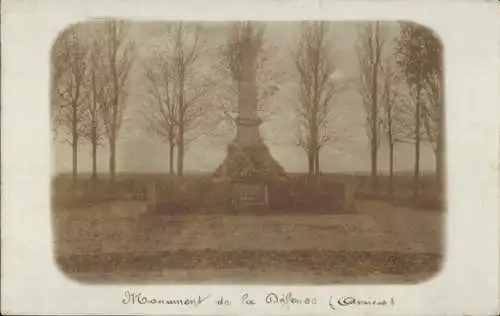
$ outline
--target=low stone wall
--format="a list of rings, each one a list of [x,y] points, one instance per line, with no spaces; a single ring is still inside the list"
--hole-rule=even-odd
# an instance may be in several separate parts
[[[74,187],[71,182],[65,183],[53,183],[51,188],[52,204],[56,209],[61,208],[75,208],[86,207],[112,201],[146,201],[148,184],[146,181],[134,180],[128,180],[117,181],[111,189],[108,181],[104,179],[99,179],[94,182],[89,178],[84,180],[79,180]]]
[[[90,179],[78,182],[75,190],[69,185],[53,185],[52,191],[54,205],[65,208],[84,207],[112,201],[145,201],[150,211],[175,214],[190,213],[237,213],[239,207],[235,203],[235,182],[219,181],[206,177],[187,177],[182,178],[174,177],[150,179],[123,179],[116,182],[112,190],[109,189],[109,184],[104,178],[93,184]],[[255,205],[254,210],[260,208],[259,212],[278,213],[327,213],[353,210],[355,188],[346,181],[326,181],[320,180],[314,183],[308,182],[306,177],[290,177],[285,180],[284,179],[259,183],[265,187],[265,205]]]
[[[328,182],[308,183],[300,179],[293,179],[284,183],[271,184],[269,187],[269,195],[270,207],[273,209],[291,209],[295,208],[306,209],[315,209],[313,208],[329,209],[333,211],[342,210],[352,210],[355,196],[352,183],[346,182]]]
[[[318,213],[325,214],[339,212],[349,212],[354,210],[355,189],[353,184],[345,181],[341,182],[308,183],[302,179],[290,179],[271,182],[250,182],[238,181],[234,182],[216,181],[207,178],[205,179],[180,179],[173,182],[157,182],[148,190],[148,204],[150,208],[162,213],[178,214],[185,213],[237,213],[247,210],[256,213]],[[253,191],[259,190],[258,196]]]
[[[157,211],[161,213],[170,213],[174,214],[187,213],[199,213],[222,212],[230,209],[231,201],[231,189],[230,184],[223,182],[214,182],[207,178],[202,178],[198,179],[179,179],[172,182],[164,182],[156,183],[156,197]]]

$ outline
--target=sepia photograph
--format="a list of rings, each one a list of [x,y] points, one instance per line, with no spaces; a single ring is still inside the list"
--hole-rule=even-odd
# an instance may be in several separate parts
[[[95,19],[67,26],[53,43],[51,54],[51,97],[52,157],[51,210],[54,257],[61,274],[82,283],[288,284],[418,284],[439,275],[445,254],[444,235],[446,209],[443,44],[432,29],[412,22],[375,20],[357,21],[141,21],[110,19]]]

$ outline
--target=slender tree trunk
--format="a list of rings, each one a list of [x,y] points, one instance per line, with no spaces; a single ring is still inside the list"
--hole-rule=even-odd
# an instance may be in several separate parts
[[[92,96],[91,119],[92,130],[91,128],[92,157],[92,186],[94,189],[96,184],[97,178],[97,148],[98,144],[97,125],[98,124],[97,117],[98,113],[97,113],[96,90],[96,84],[95,79],[94,68],[93,67],[91,72]]]
[[[115,183],[116,169],[116,139],[113,135],[110,140],[110,150],[109,163],[110,177],[109,182],[110,180],[110,184],[111,188]]]
[[[185,69],[183,64],[180,69],[179,73],[179,94],[178,98],[179,104],[178,103],[179,109],[178,120],[177,124],[178,128],[177,151],[177,175],[181,177],[183,176],[184,149],[184,129],[186,105],[184,102],[184,95],[185,73]]]
[[[75,136],[77,135],[73,135],[72,139],[73,138],[71,146],[72,146],[72,180],[73,188],[76,189],[77,180],[78,168],[78,137]]]
[[[172,141],[169,146],[169,171],[170,175],[173,175],[174,173],[174,145]]]
[[[389,193],[391,198],[394,198],[394,142],[391,140],[389,140]]]
[[[114,93],[115,93],[112,111],[112,121],[110,135],[110,155],[109,159],[110,159],[109,163],[110,173],[110,183],[111,189],[115,185],[116,171],[116,155],[117,145],[118,123],[118,113],[119,109],[118,90],[116,70],[113,66],[114,72],[115,84]]]
[[[437,188],[440,189],[442,188],[442,184],[444,180],[443,177],[444,176],[443,171],[443,166],[444,160],[442,146],[442,140],[441,135],[438,135],[437,143],[435,153],[435,179]]]
[[[317,177],[317,160],[319,164],[318,151],[318,123],[317,119],[319,102],[320,98],[320,92],[318,87],[319,75],[319,71],[320,53],[319,49],[314,49],[314,53],[312,57],[312,70],[313,74],[312,89],[313,98],[312,98],[311,125],[311,147],[312,159],[311,163],[313,178],[315,181]]]
[[[441,190],[444,179],[442,178],[444,177],[443,170],[444,159],[443,150],[443,122],[444,120],[442,110],[442,105],[439,110],[440,110],[440,116],[438,122],[437,121],[438,127],[437,125],[438,132],[436,146],[436,154],[435,152],[436,158],[436,182],[438,186],[439,190],[440,188]]]
[[[116,24],[117,23],[113,22],[113,32],[112,36],[114,41],[113,44],[113,53],[111,59],[111,68],[113,83],[113,89],[112,118],[110,144],[110,158],[109,164],[110,170],[110,185],[112,189],[115,183],[116,169],[116,147],[118,127],[119,95],[120,91],[119,90],[118,82],[119,78],[118,77],[116,61],[118,49],[116,39]]]
[[[378,146],[377,142],[378,138],[378,131],[377,127],[378,123],[377,98],[377,65],[374,65],[373,75],[372,94],[372,107],[371,130],[371,170],[372,188],[374,192],[378,191],[378,174],[377,170],[378,162]]]
[[[78,166],[78,141],[77,120],[77,110],[75,104],[72,109],[72,140],[71,144],[72,148],[72,182],[73,188],[75,191],[76,187],[77,180]]]
[[[377,158],[377,146],[376,141],[372,140],[371,143],[371,178],[372,188],[374,192],[378,191],[378,180],[377,163],[378,165]]]
[[[318,176],[320,172],[319,155],[319,149],[316,149],[315,154],[314,161],[315,159],[315,165],[314,163],[315,171],[315,175]]]
[[[371,168],[372,188],[374,192],[378,191],[378,135],[378,69],[379,65],[378,40],[378,32],[379,26],[378,22],[375,22],[375,47],[373,48],[375,53],[375,60],[373,61],[372,86],[372,113],[371,130],[372,134],[371,145]]]
[[[317,175],[317,170],[318,150],[317,151],[318,146],[318,142],[317,123],[315,118],[314,114],[311,122],[310,137],[310,146],[309,150],[310,156],[309,166],[311,175],[314,179]],[[313,113],[316,113],[315,106],[313,109]]]
[[[97,180],[97,142],[95,138],[93,138],[92,145],[92,183],[95,184]]]
[[[440,174],[441,172],[440,167],[441,169],[440,162],[440,155],[437,149],[434,153],[435,163],[435,179],[436,185],[438,185],[439,187],[440,181]]]
[[[184,149],[183,147],[179,147],[177,153],[178,151],[177,170],[177,174],[182,177],[183,175],[183,167],[184,153]]]
[[[394,151],[395,143],[393,133],[393,123],[392,108],[393,104],[391,104],[390,90],[387,81],[385,84],[385,94],[387,98],[386,102],[387,124],[387,137],[389,145],[389,194],[391,199],[394,199],[394,159],[395,149]]]
[[[92,168],[91,187],[91,193],[93,196],[96,192],[97,188],[97,142],[96,138],[92,138]]]
[[[310,178],[312,178],[314,174],[314,153],[311,147],[307,153],[308,157],[308,174]]]
[[[420,177],[420,141],[421,109],[420,99],[421,87],[420,82],[417,83],[416,107],[415,124],[416,128],[415,131],[416,135],[415,148],[415,160],[414,173],[413,194],[414,197],[418,197],[419,193]]]
[[[183,170],[184,150],[184,141],[183,124],[179,124],[179,134],[177,144],[177,175],[181,177],[183,176]]]

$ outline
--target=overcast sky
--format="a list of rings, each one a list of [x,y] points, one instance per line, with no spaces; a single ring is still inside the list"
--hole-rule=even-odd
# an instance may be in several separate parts
[[[117,154],[117,170],[129,172],[166,172],[168,168],[168,147],[144,131],[144,120],[141,113],[141,88],[143,84],[143,62],[152,47],[165,45],[165,23],[150,23],[140,22],[133,25],[129,37],[135,41],[138,52],[138,61],[134,64],[129,81],[129,94],[124,124],[120,132]],[[290,52],[296,45],[299,32],[299,23],[280,23],[266,24],[266,45],[269,54],[268,71],[280,74],[279,89],[268,105],[276,113],[261,127],[261,131],[273,155],[288,172],[306,171],[307,163],[305,152],[293,145],[293,102],[297,101],[293,89],[293,64],[290,64]],[[344,131],[339,136],[339,140],[321,150],[321,167],[322,172],[368,172],[370,167],[369,145],[365,128],[365,114],[360,97],[354,87],[343,95],[335,109],[338,119],[337,128]],[[335,46],[335,58],[338,70],[337,77],[347,80],[357,78],[358,72],[355,45],[358,24],[351,22],[333,23],[331,28]],[[226,152],[226,147],[222,142],[201,138],[188,147],[185,157],[185,171],[213,171],[222,161]],[[210,24],[205,35],[208,48],[208,56],[204,56],[207,65],[217,58],[215,48],[224,42],[228,33],[227,23]],[[55,172],[69,172],[71,168],[71,147],[67,144],[56,140],[54,144]],[[412,170],[414,163],[412,145],[397,145],[395,162],[397,170]],[[91,170],[91,151],[89,144],[80,146],[78,170],[86,173]],[[421,169],[425,171],[434,169],[434,157],[431,147],[424,144],[421,153]],[[98,153],[98,170],[105,173],[108,169],[108,147],[101,147]],[[382,141],[379,153],[379,169],[383,171],[388,170],[387,142]]]

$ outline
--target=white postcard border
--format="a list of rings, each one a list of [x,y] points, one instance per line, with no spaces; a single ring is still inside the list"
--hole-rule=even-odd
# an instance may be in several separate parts
[[[113,314],[231,314],[238,313],[261,314],[301,314],[364,313],[384,315],[429,315],[492,314],[498,312],[499,254],[499,128],[500,108],[499,53],[500,27],[496,20],[500,13],[495,6],[477,3],[390,1],[385,2],[269,1],[67,1],[48,0],[11,2],[3,4],[2,43],[2,194],[2,312],[48,314],[92,313]],[[324,286],[137,286],[116,285],[104,286],[82,285],[69,280],[58,271],[53,262],[51,223],[49,200],[51,161],[51,133],[49,115],[49,50],[59,31],[72,22],[82,21],[94,16],[104,16],[154,20],[177,19],[203,20],[242,19],[277,20],[317,19],[340,20],[368,20],[372,19],[413,20],[434,29],[443,40],[445,51],[448,211],[446,219],[446,259],[443,271],[434,278],[418,285]],[[196,308],[155,305],[121,304],[125,290],[140,291],[149,296],[180,296],[206,295],[231,297],[235,304],[222,308],[210,303]],[[393,307],[329,309],[328,298],[346,295],[366,298],[395,299]],[[265,294],[273,291],[280,293],[293,292],[296,296],[317,297],[317,304],[288,309],[264,304]],[[238,305],[242,291],[259,302],[254,306]]]

